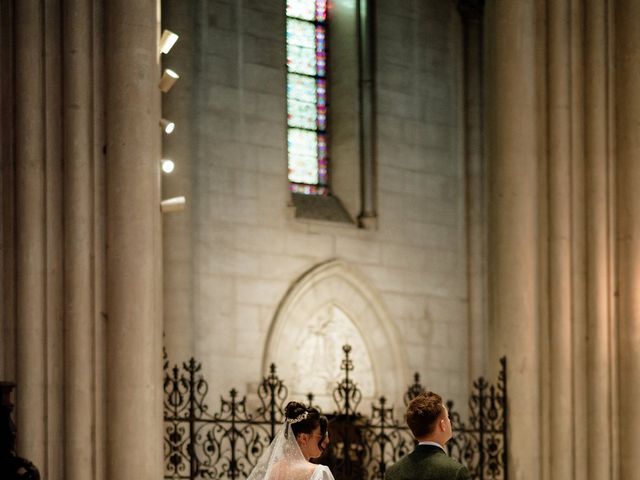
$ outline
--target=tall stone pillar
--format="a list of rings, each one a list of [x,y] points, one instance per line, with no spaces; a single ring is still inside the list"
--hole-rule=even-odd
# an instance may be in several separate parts
[[[94,2],[93,15],[93,86],[93,155],[94,159],[93,178],[94,228],[94,257],[93,282],[95,295],[92,314],[94,319],[94,341],[95,349],[93,353],[95,375],[92,380],[94,391],[95,419],[95,480],[105,480],[107,467],[106,436],[108,421],[106,412],[107,408],[106,382],[107,368],[106,326],[107,322],[106,291],[106,185],[105,174],[106,142],[104,96],[106,84],[105,80],[104,31],[104,2]]]
[[[64,250],[63,219],[63,166],[61,109],[62,97],[62,58],[61,38],[62,26],[61,17],[62,13],[61,0],[50,0],[44,3],[44,31],[45,105],[44,109],[46,138],[45,143],[46,155],[46,261],[47,265],[46,284],[46,348],[47,380],[46,384],[47,480],[61,480],[65,479],[64,464],[64,439],[65,426],[64,391],[65,379],[64,368],[64,281],[63,268]]]
[[[16,392],[16,422],[19,433],[17,447],[18,454],[28,458],[42,470],[46,462],[45,401],[46,392],[45,337],[45,280],[46,276],[45,243],[45,156],[43,34],[43,13],[42,2],[35,0],[15,1],[15,135],[17,244],[16,253],[16,318],[16,381],[18,386]],[[42,477],[47,478],[47,471],[41,471]]]
[[[588,421],[588,479],[609,479],[612,470],[611,455],[611,377],[610,373],[611,357],[609,341],[610,303],[609,227],[608,155],[607,70],[606,3],[599,0],[588,0],[585,5],[585,92],[585,142],[587,219],[586,223],[587,245],[587,370],[589,374],[587,391]]]
[[[573,440],[574,478],[579,479],[588,478],[588,434],[587,391],[588,386],[586,337],[587,333],[586,285],[587,272],[586,249],[586,202],[584,144],[584,24],[582,0],[571,0],[570,28],[571,36],[571,53],[570,57],[571,71],[571,195],[571,237],[572,290],[571,294],[572,314],[572,336],[573,366],[572,377],[573,401]]]
[[[159,12],[157,0],[111,0],[105,3],[106,33],[105,51],[107,84],[106,111],[107,149],[106,168],[107,196],[107,350],[108,360],[107,383],[107,478],[113,480],[159,478],[163,476],[162,383],[162,318],[160,298],[161,285],[160,196],[159,172],[160,148],[160,102],[158,57],[157,53]]]
[[[193,211],[192,164],[194,140],[192,122],[194,113],[193,104],[194,69],[193,65],[194,51],[194,24],[193,3],[179,0],[164,0],[163,5],[163,26],[179,35],[179,40],[170,52],[162,58],[163,66],[170,68],[180,74],[180,80],[169,93],[163,96],[162,108],[163,116],[177,124],[173,134],[163,136],[163,156],[174,160],[177,169],[171,174],[163,175],[162,186],[163,198],[186,196],[185,211],[163,215],[163,237],[164,283],[163,288],[164,312],[164,342],[170,363],[181,362],[195,355],[193,318],[193,234],[192,219]]]
[[[637,87],[640,76],[640,34],[637,23],[640,18],[640,3],[634,0],[617,0],[615,4],[615,41],[616,49],[615,68],[616,106],[617,187],[619,192],[617,208],[618,234],[618,255],[619,313],[618,347],[619,357],[619,406],[620,426],[619,447],[621,479],[637,477],[640,467],[638,448],[640,444],[640,407],[638,403],[640,396],[640,191],[638,187],[640,183],[640,132],[640,92]]]
[[[63,8],[63,38],[64,92],[63,96],[64,148],[65,266],[64,270],[65,296],[65,339],[64,343],[65,389],[65,480],[79,480],[93,477],[95,417],[94,413],[93,378],[95,374],[93,354],[95,350],[93,304],[95,295],[93,277],[94,246],[93,241],[93,157],[92,50],[93,0],[65,0]]]
[[[486,256],[487,240],[486,220],[487,194],[486,167],[484,159],[483,128],[483,20],[484,0],[460,0],[457,6],[463,22],[464,89],[465,131],[465,165],[467,221],[468,281],[470,346],[469,365],[469,375],[471,380],[486,375],[487,339],[487,310],[486,277],[487,273]]]
[[[490,270],[490,351],[494,357],[490,364],[497,364],[497,357],[506,354],[510,371],[509,398],[509,411],[518,413],[510,415],[509,459],[512,479],[540,479],[540,442],[539,331],[538,188],[538,154],[535,51],[535,0],[496,0],[495,5],[495,59],[494,84],[495,112],[492,163],[490,167],[491,207],[489,252]]]
[[[15,275],[15,202],[14,191],[15,183],[14,144],[13,140],[14,130],[14,118],[13,111],[5,106],[10,105],[14,90],[14,78],[10,66],[14,64],[14,11],[12,2],[0,2],[0,43],[3,47],[0,51],[0,211],[1,230],[0,237],[3,246],[0,255],[1,276],[0,281],[1,302],[0,311],[0,327],[2,331],[0,338],[0,374],[5,380],[15,381]]]
[[[549,410],[549,432],[550,478],[573,479],[572,390],[572,371],[571,244],[572,240],[571,229],[571,110],[570,83],[571,77],[570,46],[570,31],[568,27],[570,16],[570,0],[556,0],[548,3],[547,24],[548,64],[547,86],[548,110],[547,118],[549,198],[548,202],[549,220],[549,326],[549,355],[548,368],[552,401]]]

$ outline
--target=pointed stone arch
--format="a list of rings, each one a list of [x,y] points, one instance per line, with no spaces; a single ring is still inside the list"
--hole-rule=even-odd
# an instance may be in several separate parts
[[[344,314],[352,323],[366,349],[371,370],[372,386],[371,397],[377,397],[384,394],[390,401],[399,401],[409,380],[406,357],[399,335],[379,295],[364,277],[351,265],[341,260],[332,260],[315,266],[294,282],[280,303],[269,330],[265,345],[262,365],[263,373],[267,372],[270,364],[275,363],[279,368],[283,379],[287,381],[286,373],[292,371],[294,348],[300,343],[300,331],[309,322],[309,318],[331,308]],[[358,382],[358,364],[353,377]]]

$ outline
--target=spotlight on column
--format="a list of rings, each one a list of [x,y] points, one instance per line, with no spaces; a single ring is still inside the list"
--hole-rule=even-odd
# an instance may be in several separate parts
[[[161,201],[161,212],[166,213],[175,212],[184,210],[185,206],[186,200],[184,196],[178,196],[180,197],[175,197],[167,199]]]
[[[176,81],[180,77],[177,73],[169,69],[165,69],[161,78],[159,85],[160,90],[166,94],[172,87]]]
[[[175,127],[175,123],[169,120],[163,118],[163,119],[160,120],[160,125],[166,134],[170,134],[174,131]]]
[[[161,163],[161,167],[164,173],[165,173],[169,174],[173,172],[175,167],[175,163],[172,160],[168,159],[162,159]]]
[[[169,30],[165,29],[162,34],[160,42],[160,50],[163,54],[167,54],[178,40],[179,36],[173,32]]]

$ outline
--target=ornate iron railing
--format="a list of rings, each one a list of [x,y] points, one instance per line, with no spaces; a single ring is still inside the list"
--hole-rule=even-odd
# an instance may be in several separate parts
[[[271,365],[269,375],[263,378],[258,389],[259,406],[252,413],[247,410],[247,399],[232,388],[227,399],[221,397],[219,411],[213,412],[207,402],[209,387],[201,372],[201,365],[194,360],[171,367],[165,357],[164,404],[165,438],[165,480],[190,479],[245,479],[284,420],[283,410],[288,398],[288,389],[276,373],[276,365]],[[415,443],[408,428],[394,416],[394,409],[383,396],[371,405],[371,413],[367,416],[358,411],[363,395],[352,378],[353,365],[350,355],[351,347],[345,344],[342,365],[344,376],[332,392],[336,410],[329,414],[331,445],[319,463],[328,464],[336,479],[382,479],[387,467],[412,450]],[[469,402],[469,421],[463,422],[451,401],[447,402],[455,436],[447,443],[448,452],[468,467],[474,480],[507,480],[507,382],[506,359],[502,357],[498,381],[494,386],[481,377],[474,382]],[[424,390],[417,372],[404,397],[404,405]],[[313,395],[309,393],[308,402],[313,405]]]

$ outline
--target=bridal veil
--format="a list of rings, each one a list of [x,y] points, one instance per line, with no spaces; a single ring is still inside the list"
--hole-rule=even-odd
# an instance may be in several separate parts
[[[304,458],[289,422],[285,422],[269,446],[265,451],[246,480],[334,480],[327,466],[313,464]]]

